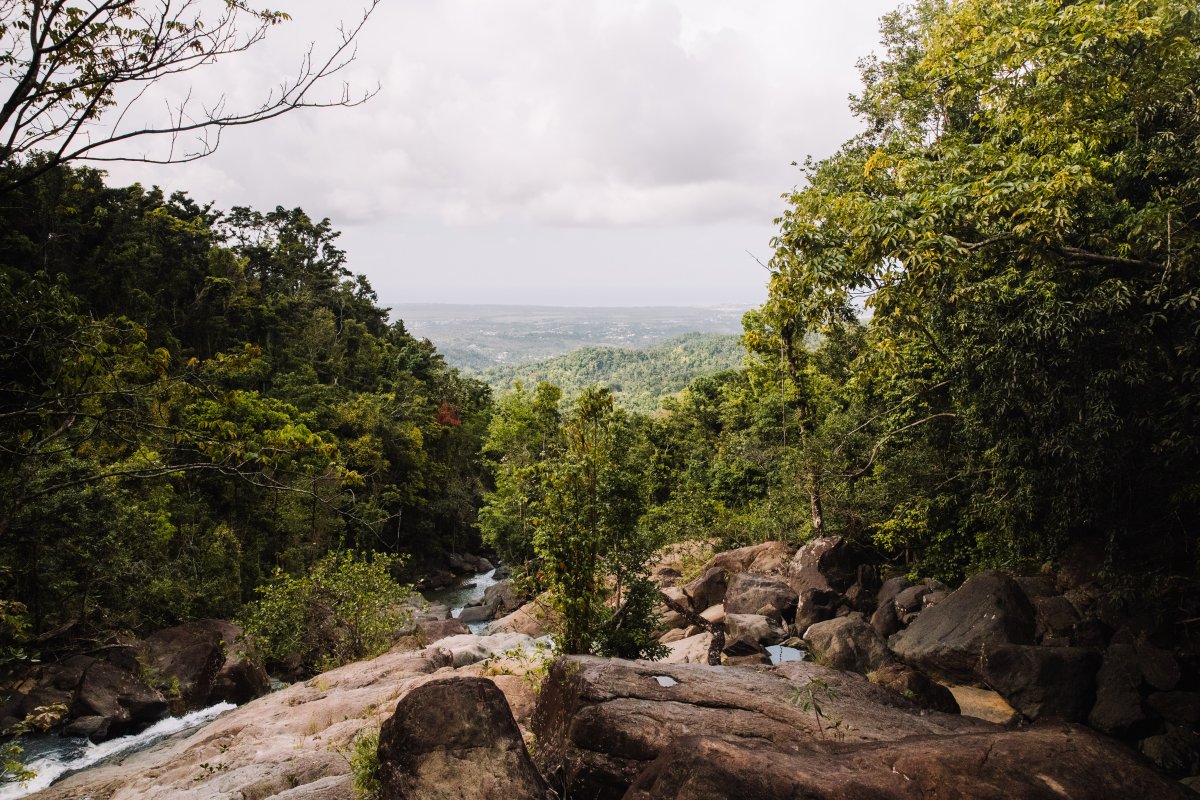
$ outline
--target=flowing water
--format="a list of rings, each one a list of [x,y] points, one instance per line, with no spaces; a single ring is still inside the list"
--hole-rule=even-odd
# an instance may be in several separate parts
[[[0,785],[0,800],[14,800],[48,787],[60,778],[106,761],[123,757],[147,748],[169,736],[197,728],[236,706],[229,703],[222,703],[181,716],[163,719],[139,733],[94,744],[85,738],[53,736],[26,736],[20,742],[24,750],[22,758],[28,768],[37,775],[27,783]]]
[[[423,592],[425,599],[432,603],[441,603],[450,606],[452,617],[457,618],[461,613],[464,607],[470,603],[483,598],[486,589],[499,582],[494,576],[495,569],[487,572],[461,578],[453,585],[440,589]],[[467,624],[473,633],[479,633],[490,623],[481,622]]]

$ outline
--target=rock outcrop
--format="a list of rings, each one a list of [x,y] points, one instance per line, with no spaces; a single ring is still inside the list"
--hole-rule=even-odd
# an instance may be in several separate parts
[[[382,800],[432,800],[461,795],[467,787],[473,796],[523,800],[546,800],[553,796],[530,760],[518,728],[502,692],[490,679],[471,677],[449,677],[420,684],[407,693],[396,705],[395,712],[382,726],[378,746]]]

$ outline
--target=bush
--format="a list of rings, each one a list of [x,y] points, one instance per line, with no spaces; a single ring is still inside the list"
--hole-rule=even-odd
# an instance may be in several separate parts
[[[399,559],[385,554],[345,551],[327,554],[299,578],[280,572],[259,589],[259,599],[246,606],[241,621],[256,651],[268,666],[281,669],[288,675],[302,677],[385,652],[411,622],[411,609],[405,602],[412,590],[393,581],[390,572]]]

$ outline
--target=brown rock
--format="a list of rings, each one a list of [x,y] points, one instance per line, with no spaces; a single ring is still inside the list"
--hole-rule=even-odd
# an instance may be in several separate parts
[[[200,620],[156,631],[146,638],[145,643],[149,672],[154,678],[155,687],[172,701],[174,712],[179,713],[204,705],[212,690],[217,676],[226,661],[222,624],[216,620]]]
[[[960,714],[960,707],[949,689],[933,681],[922,673],[898,661],[892,661],[883,665],[868,675],[871,682],[893,691],[911,701],[921,708],[952,714]]]
[[[812,624],[834,618],[842,597],[837,591],[810,588],[800,592],[795,619],[795,629],[800,635]]]
[[[724,798],[803,798],[807,800],[1006,800],[1119,799],[1139,797],[1168,799],[1189,797],[1187,790],[1155,773],[1120,745],[1077,726],[1054,726],[1031,730],[965,734],[950,738],[919,738],[879,745],[801,742],[790,748],[769,742],[710,737],[679,738],[642,773],[626,795],[626,800],[718,800]]]
[[[132,731],[156,721],[168,712],[168,703],[159,692],[147,686],[132,675],[106,662],[98,661],[93,664],[84,675],[71,709],[72,717],[96,716],[104,718],[108,721],[107,735],[116,736]]]
[[[856,581],[859,560],[848,543],[840,536],[817,538],[798,550],[787,567],[788,581],[797,593],[801,594],[807,589],[833,590],[842,593]]]
[[[1080,619],[1076,610],[1069,600],[1059,594],[1052,596],[1043,596],[1032,598],[1036,613],[1037,630],[1036,634],[1039,641],[1052,637],[1066,637],[1071,635]]]
[[[1139,689],[1142,679],[1135,646],[1127,644],[1114,644],[1106,650],[1096,680],[1096,701],[1088,718],[1089,725],[1106,733],[1120,733],[1146,718]]]
[[[986,571],[976,574],[943,601],[923,612],[891,640],[892,649],[902,660],[934,677],[954,682],[974,683],[983,679],[982,660],[992,648],[1006,644],[1032,644],[1035,630],[1034,609],[1019,587],[1007,576],[998,572]]]
[[[447,637],[471,633],[469,626],[461,620],[452,618],[445,620],[431,620],[419,622],[417,626],[419,634],[424,642],[431,644]]]
[[[1029,720],[1048,719],[1067,721],[1085,721],[1095,699],[1096,674],[1100,664],[1100,653],[1091,649],[1070,647],[1043,647],[1028,645],[1003,645],[991,649],[987,654],[984,670],[988,684]]]
[[[885,642],[873,628],[856,612],[847,616],[813,624],[803,635],[814,658],[821,664],[836,669],[856,672],[863,674],[873,671],[890,661],[892,657]]]
[[[723,600],[727,614],[761,614],[790,622],[795,619],[798,597],[796,592],[784,581],[774,578],[748,573],[736,573],[729,581]]]
[[[912,735],[948,734],[973,730],[993,730],[987,723],[918,709],[914,704],[855,675],[832,670],[807,662],[791,662],[771,669],[635,662],[580,656],[557,658],[541,691],[532,724],[538,747],[538,761],[552,782],[572,797],[619,798],[642,769],[680,735],[715,734],[787,744],[823,738],[829,721],[837,719],[847,742],[888,741]],[[814,686],[814,679],[832,691],[832,699],[820,698],[826,724],[819,726],[812,713],[793,702],[798,690]]]
[[[905,575],[890,577],[882,583],[877,593],[877,602],[881,606],[894,599],[899,593],[912,586],[912,584]]]
[[[699,612],[714,605],[721,604],[725,596],[728,583],[729,574],[723,567],[718,566],[709,568],[699,577],[685,585],[683,589],[684,594],[689,598],[692,609]]]
[[[382,800],[417,800],[469,796],[502,798],[506,800],[547,799],[553,796],[529,759],[519,730],[503,694],[493,682],[484,678],[452,677],[419,684],[400,700],[392,717],[385,722],[380,733],[379,751]]]
[[[870,623],[873,629],[885,640],[902,629],[901,621],[897,613],[894,602],[889,601],[879,606],[870,618]]]
[[[225,655],[225,660],[214,680],[205,705],[227,702],[240,705],[268,693],[270,689],[270,679],[264,669],[250,653],[240,627],[222,620],[212,620],[209,624],[219,635]]]
[[[766,576],[779,576],[783,574],[795,550],[785,542],[771,541],[763,543],[744,547],[716,554],[706,564],[703,571],[718,568],[731,575],[748,572]]]

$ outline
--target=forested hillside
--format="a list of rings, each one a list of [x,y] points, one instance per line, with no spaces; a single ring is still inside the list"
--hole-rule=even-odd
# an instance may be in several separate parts
[[[604,347],[584,347],[568,354],[529,364],[493,367],[478,373],[477,377],[485,381],[498,394],[510,391],[514,382],[519,381],[528,386],[548,381],[562,389],[567,400],[575,398],[586,388],[597,384],[610,388],[619,404],[630,410],[650,414],[657,409],[661,398],[678,392],[696,377],[739,367],[746,354],[736,335],[696,334],[682,335],[643,349]]]
[[[107,186],[97,171],[59,167],[6,195],[0,219],[0,597],[24,603],[33,634],[67,623],[142,629],[183,619],[235,615],[257,586],[278,569],[300,573],[329,550],[347,548],[410,554],[471,543],[481,478],[477,455],[490,401],[487,387],[448,368],[429,344],[410,337],[401,323],[390,324],[366,280],[351,273],[328,220],[314,221],[298,209],[222,211],[152,189]]]

